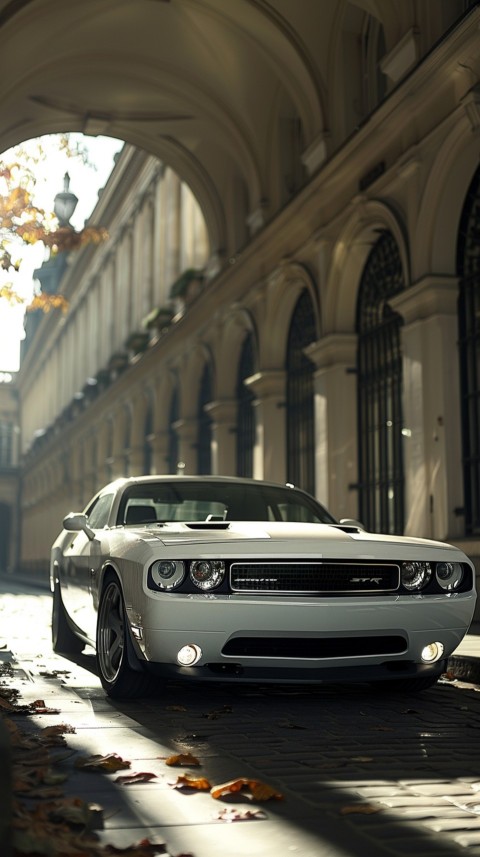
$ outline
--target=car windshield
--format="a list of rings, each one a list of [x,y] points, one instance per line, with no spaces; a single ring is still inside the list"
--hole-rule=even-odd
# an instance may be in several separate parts
[[[176,482],[138,483],[128,487],[122,497],[117,518],[117,525],[130,525],[159,522],[232,521],[265,521],[319,523],[336,523],[335,519],[314,499],[298,490],[261,484],[255,485],[225,482],[191,481],[183,480]]]

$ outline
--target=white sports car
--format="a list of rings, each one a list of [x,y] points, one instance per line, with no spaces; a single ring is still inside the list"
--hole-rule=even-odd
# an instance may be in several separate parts
[[[83,513],[70,513],[63,521],[64,528],[52,547],[50,577],[53,600],[52,633],[54,651],[76,654],[88,643],[96,648],[99,676],[110,697],[134,697],[148,694],[161,676],[237,682],[366,682],[393,689],[422,690],[434,684],[445,668],[446,660],[462,640],[472,620],[476,598],[474,566],[463,552],[448,544],[420,539],[367,533],[356,521],[336,521],[314,498],[297,488],[241,478],[150,476],[117,480],[99,491]]]

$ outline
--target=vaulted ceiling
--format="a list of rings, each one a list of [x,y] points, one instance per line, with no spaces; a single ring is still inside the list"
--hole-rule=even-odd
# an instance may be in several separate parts
[[[231,249],[237,247],[288,201],[279,181],[278,129],[283,125],[292,136],[292,146],[301,144],[303,177],[290,177],[293,190],[333,153],[349,130],[342,122],[335,94],[342,82],[346,29],[360,30],[367,17],[380,21],[387,50],[397,43],[418,18],[416,7],[433,10],[437,0],[311,0],[66,0],[0,0],[0,152],[21,141],[44,134],[68,131],[119,138],[154,154],[175,169],[189,184],[202,205],[211,236]],[[425,50],[435,37],[435,26],[430,20]],[[238,213],[225,220],[225,208]],[[449,0],[453,14],[458,0]]]

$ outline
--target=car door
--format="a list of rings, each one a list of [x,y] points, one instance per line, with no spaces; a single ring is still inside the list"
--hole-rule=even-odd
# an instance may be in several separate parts
[[[107,525],[114,494],[105,494],[97,498],[92,507],[87,510],[87,518],[89,526],[96,536],[92,539],[83,531],[69,534],[70,538],[64,548],[63,553],[61,575],[61,583],[62,599],[69,614],[78,627],[91,639],[95,637],[96,618],[92,595],[92,583],[100,568],[104,559],[102,551],[102,533]]]

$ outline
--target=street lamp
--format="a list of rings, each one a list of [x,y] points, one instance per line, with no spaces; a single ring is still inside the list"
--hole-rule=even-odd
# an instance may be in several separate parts
[[[70,179],[68,172],[64,175],[64,191],[56,194],[54,201],[54,212],[59,222],[60,227],[71,227],[70,220],[76,208],[79,199],[73,193],[69,191]]]

